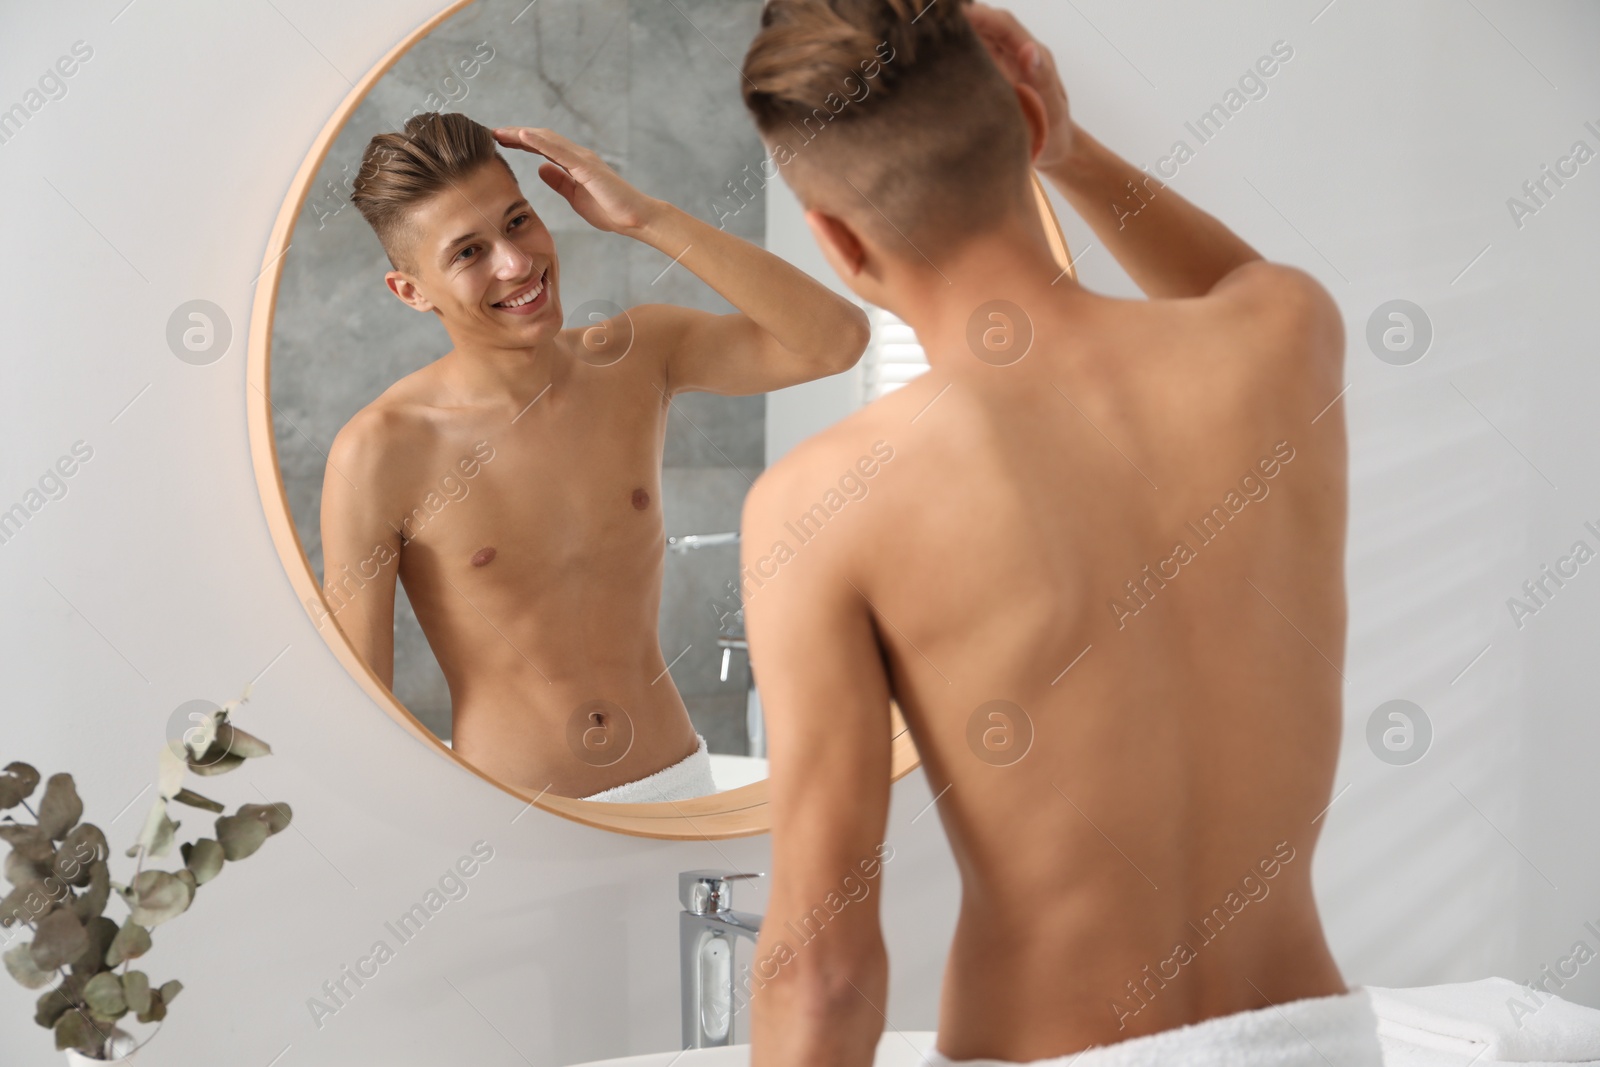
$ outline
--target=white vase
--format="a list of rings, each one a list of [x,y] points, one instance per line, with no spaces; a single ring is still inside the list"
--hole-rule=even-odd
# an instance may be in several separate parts
[[[90,1067],[107,1062],[126,1063],[133,1061],[133,1053],[139,1046],[133,1035],[119,1029],[113,1029],[111,1042],[112,1058],[108,1060],[94,1059],[86,1056],[74,1049],[64,1050],[68,1067]]]

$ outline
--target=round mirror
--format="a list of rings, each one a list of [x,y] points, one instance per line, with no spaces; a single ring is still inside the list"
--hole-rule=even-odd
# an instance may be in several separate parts
[[[383,709],[442,754],[528,802],[591,825],[647,836],[716,838],[766,830],[765,745],[759,683],[750,673],[739,596],[739,520],[744,496],[760,472],[791,447],[926,368],[911,332],[881,309],[859,307],[830,270],[743,107],[738,65],[759,26],[761,0],[703,0],[689,8],[608,0],[461,0],[418,29],[361,79],[322,130],[293,180],[267,248],[251,326],[248,400],[256,473],[274,540],[299,596],[332,649]],[[593,153],[628,186],[682,214],[677,246],[598,228],[539,175],[546,157],[501,144],[503,161],[427,200],[406,218],[407,259],[396,263],[354,196],[373,140],[431,112],[463,115],[484,127],[545,127]],[[871,328],[864,352],[843,327],[838,351],[805,365],[762,365],[772,351],[744,336],[753,321],[702,277],[711,253],[782,282],[784,298]],[[1071,262],[1042,185],[1036,200],[1065,275]],[[895,778],[916,766],[916,754],[896,709]],[[506,357],[526,337],[563,360]],[[693,360],[658,337],[710,340]],[[763,373],[728,373],[736,362]]]

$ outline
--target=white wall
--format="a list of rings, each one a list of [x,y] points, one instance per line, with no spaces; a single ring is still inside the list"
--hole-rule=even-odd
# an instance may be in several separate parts
[[[677,1038],[675,871],[709,864],[762,869],[765,839],[670,845],[600,833],[531,811],[431,755],[366,700],[323,645],[280,571],[255,493],[244,425],[244,334],[267,231],[298,160],[353,79],[434,8],[428,1],[211,5],[192,0],[110,1],[0,13],[0,108],[11,106],[78,39],[95,54],[0,150],[4,227],[0,258],[0,508],[11,505],[80,438],[95,455],[0,551],[0,638],[8,699],[1,757],[75,773],[92,815],[125,844],[136,813],[109,822],[148,782],[167,715],[186,699],[226,700],[271,663],[239,721],[273,741],[277,754],[211,786],[229,804],[271,797],[294,805],[296,826],[204,891],[191,913],[160,931],[146,970],[188,984],[158,1042],[160,1064],[311,1064],[558,1063],[672,1046]],[[1519,632],[1504,602],[1599,519],[1592,308],[1600,215],[1600,163],[1590,164],[1519,231],[1504,201],[1600,122],[1592,49],[1600,19],[1592,4],[1424,1],[1401,8],[1365,0],[1189,5],[1020,0],[1016,8],[1056,49],[1083,122],[1135,162],[1151,163],[1277,39],[1296,55],[1174,182],[1271,256],[1310,268],[1347,310],[1353,474],[1348,740],[1316,873],[1335,948],[1350,980],[1388,985],[1536,974],[1600,919],[1600,857],[1592,847],[1600,732],[1593,703],[1599,579],[1588,567]],[[957,888],[934,818],[910,822],[929,797],[917,773],[896,787],[886,891],[897,1027],[929,1028]],[[480,838],[496,858],[336,1016],[315,1030],[305,1003]],[[1432,752],[1409,768],[1379,763],[1363,741],[1368,712],[1394,696],[1421,703],[1437,729]],[[1383,365],[1364,346],[1366,317],[1394,296],[1421,303],[1437,329],[1432,352],[1410,368]],[[233,347],[209,367],[179,362],[164,341],[169,313],[194,297],[217,301],[233,319]],[[0,1048],[8,1065],[60,1062],[30,1018],[32,996],[13,986],[0,994]],[[1066,221],[1087,284],[1131,291],[1079,221]],[[1600,1004],[1600,968],[1588,967],[1568,994]]]

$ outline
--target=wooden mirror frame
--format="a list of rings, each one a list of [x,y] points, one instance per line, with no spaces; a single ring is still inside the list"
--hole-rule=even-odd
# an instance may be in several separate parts
[[[404,38],[356,83],[323,127],[294,176],[271,231],[253,303],[247,351],[248,431],[255,475],[271,537],[294,590],[335,656],[374,702],[394,720],[441,755],[490,784],[538,808],[585,825],[636,836],[664,839],[716,839],[761,834],[770,830],[767,780],[691,800],[645,803],[608,803],[539,794],[501,782],[476,768],[419,721],[378,678],[340,628],[317,580],[295,527],[277,456],[270,396],[271,334],[285,255],[291,247],[296,222],[317,173],[341,129],[383,75],[421,39],[474,0],[455,0]],[[895,736],[891,752],[891,781],[897,781],[921,763],[898,706],[890,704]],[[1077,277],[1057,218],[1037,175],[1033,176],[1036,199],[1055,258],[1067,275]]]

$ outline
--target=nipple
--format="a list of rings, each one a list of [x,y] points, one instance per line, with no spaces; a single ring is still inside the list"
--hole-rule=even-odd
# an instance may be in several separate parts
[[[636,488],[632,495],[632,506],[637,510],[643,510],[647,509],[650,503],[650,495],[642,488]]]
[[[495,559],[498,551],[492,546],[488,546],[481,549],[472,556],[470,562],[473,567],[482,567],[487,565]]]

